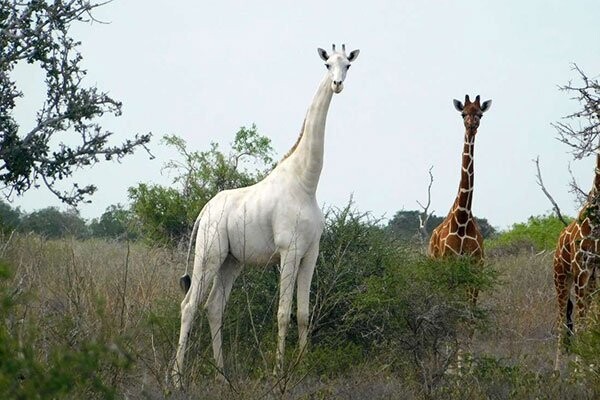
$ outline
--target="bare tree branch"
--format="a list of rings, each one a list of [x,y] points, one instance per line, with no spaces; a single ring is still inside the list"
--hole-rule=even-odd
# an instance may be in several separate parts
[[[557,203],[556,202],[547,190],[543,182],[543,181],[539,164],[539,155],[536,159],[532,160],[535,163],[537,171],[536,178],[536,183],[539,185],[543,192],[550,201],[557,216],[566,227],[568,223],[564,218]]]
[[[573,64],[573,70],[577,71],[583,83],[581,86],[574,86],[571,81],[566,85],[558,88],[562,91],[570,92],[575,92],[573,100],[577,100],[583,107],[581,110],[568,115],[562,118],[568,122],[558,122],[552,125],[557,130],[558,136],[558,140],[568,145],[576,159],[581,159],[599,150],[600,128],[600,84],[597,79],[589,78],[586,75],[576,64]],[[573,126],[569,120],[576,121],[577,126]]]
[[[432,173],[433,165],[429,167],[428,173],[430,178],[427,190],[427,200],[425,206],[417,200],[417,204],[421,207],[422,210],[419,214],[419,235],[422,245],[426,245],[429,234],[427,231],[427,223],[429,219],[433,214],[434,211],[429,212],[429,208],[431,204],[431,190],[434,179]]]
[[[569,162],[568,169],[571,179],[569,183],[569,192],[573,194],[578,204],[578,207],[582,207],[586,202],[588,198],[588,193],[582,190],[578,184],[574,176],[573,172],[571,168],[571,164]]]

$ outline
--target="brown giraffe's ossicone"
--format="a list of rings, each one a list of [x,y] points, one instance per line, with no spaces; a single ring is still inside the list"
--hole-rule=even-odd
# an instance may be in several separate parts
[[[558,308],[557,329],[559,330],[557,350],[554,369],[558,370],[560,366],[560,355],[565,333],[569,336],[575,332],[574,312],[576,308],[578,319],[583,318],[591,300],[590,295],[595,292],[600,257],[600,154],[597,155],[594,183],[586,201],[577,218],[564,228],[559,237],[554,257],[554,280],[557,296]]]
[[[461,177],[457,197],[447,217],[433,230],[429,244],[428,252],[431,258],[458,257],[469,257],[478,263],[482,265],[484,255],[483,242],[483,237],[471,211],[474,182],[474,141],[480,121],[483,115],[491,106],[491,99],[480,104],[480,95],[476,96],[475,101],[471,102],[466,94],[464,104],[458,100],[453,101],[456,110],[460,112],[464,122],[465,128],[464,145],[462,155]],[[471,293],[473,302],[475,302],[477,295],[476,290]]]

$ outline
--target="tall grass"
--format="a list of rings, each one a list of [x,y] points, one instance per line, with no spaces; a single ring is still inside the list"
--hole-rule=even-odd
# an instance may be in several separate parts
[[[344,216],[343,236],[324,236],[322,258],[313,285],[313,345],[300,363],[295,362],[296,335],[290,334],[288,374],[281,381],[272,377],[276,336],[277,272],[275,268],[248,268],[238,279],[226,311],[224,346],[229,386],[215,382],[207,323],[201,312],[194,325],[185,370],[186,392],[177,392],[165,381],[175,350],[179,327],[181,294],[177,283],[184,267],[184,252],[139,244],[96,240],[48,240],[32,235],[16,235],[0,239],[0,256],[13,272],[5,276],[1,287],[9,300],[2,323],[6,337],[0,336],[10,350],[9,359],[30,360],[35,369],[19,363],[11,376],[0,366],[0,386],[8,382],[18,390],[42,389],[37,379],[43,371],[54,377],[75,369],[81,373],[53,396],[77,398],[272,398],[592,398],[599,383],[588,375],[573,375],[568,365],[561,378],[551,372],[556,343],[554,325],[556,310],[551,274],[551,254],[507,254],[489,258],[487,267],[497,271],[500,283],[481,292],[477,304],[488,312],[484,328],[475,332],[472,344],[472,362],[459,374],[442,373],[435,382],[424,386],[422,362],[430,362],[454,325],[443,325],[434,345],[426,341],[418,342],[434,352],[412,353],[406,342],[412,316],[419,318],[449,298],[438,294],[458,283],[452,275],[434,269],[425,261],[412,259],[394,243],[383,244],[379,231],[358,229],[356,215]],[[415,338],[433,333],[415,331]],[[381,247],[373,249],[370,241],[381,243]],[[587,343],[595,344],[595,336],[590,336]],[[57,357],[57,349],[69,357]],[[57,385],[50,379],[44,385]],[[594,351],[584,348],[587,355]]]
[[[126,370],[107,366],[98,371],[105,381],[125,396],[131,390],[143,392],[148,384],[161,390],[165,367],[171,357],[175,338],[173,332],[178,322],[178,303],[180,295],[172,283],[177,281],[178,254],[160,249],[122,243],[93,240],[84,241],[68,240],[45,240],[36,236],[16,236],[5,244],[3,258],[8,261],[15,274],[8,284],[13,290],[24,292],[28,299],[13,310],[13,317],[20,322],[23,330],[34,330],[36,334],[30,344],[39,360],[48,360],[55,346],[60,345],[78,351],[91,343],[104,344],[127,358],[135,361],[132,368]]]

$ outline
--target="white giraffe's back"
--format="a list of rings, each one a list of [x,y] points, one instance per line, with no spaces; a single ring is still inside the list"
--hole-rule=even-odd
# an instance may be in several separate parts
[[[196,244],[195,259],[201,262],[207,244],[217,240],[216,244],[221,250],[226,251],[242,264],[271,265],[279,262],[279,250],[292,247],[302,255],[314,241],[319,239],[324,225],[322,212],[318,206],[315,196],[304,191],[297,182],[285,178],[278,167],[267,177],[253,186],[223,191],[217,195],[206,204],[199,216],[200,220]]]

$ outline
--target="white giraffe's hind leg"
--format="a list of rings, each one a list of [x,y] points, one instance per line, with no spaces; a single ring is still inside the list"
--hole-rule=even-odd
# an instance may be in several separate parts
[[[176,356],[171,375],[174,384],[177,388],[182,386],[181,375],[187,343],[196,311],[198,307],[199,303],[203,302],[208,292],[207,288],[209,280],[211,274],[206,271],[202,271],[200,279],[192,279],[192,285],[181,304],[181,322],[179,339]]]
[[[181,372],[183,368],[185,352],[196,310],[200,304],[203,304],[208,294],[208,286],[213,281],[215,274],[226,259],[228,248],[228,243],[223,243],[222,238],[227,237],[224,235],[207,231],[203,236],[200,232],[198,236],[196,255],[191,283],[191,287],[181,304],[181,323],[179,339],[176,355],[171,375],[172,380],[176,387],[182,387]]]
[[[224,379],[224,363],[222,347],[222,323],[224,310],[231,292],[232,287],[241,270],[241,264],[231,256],[228,256],[225,261],[215,275],[212,288],[206,304],[206,309],[211,332],[213,354],[220,377]]]

